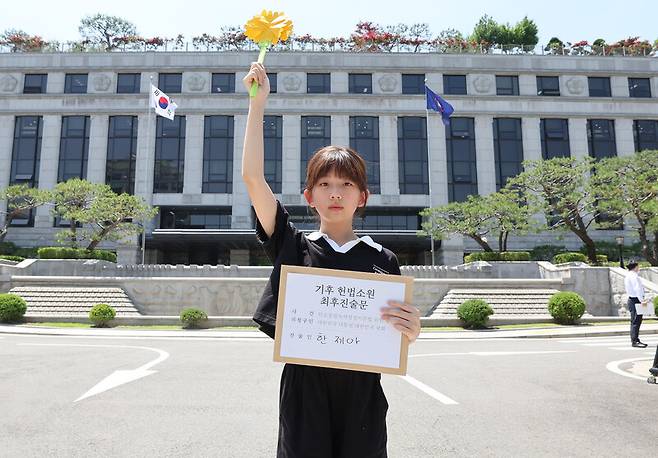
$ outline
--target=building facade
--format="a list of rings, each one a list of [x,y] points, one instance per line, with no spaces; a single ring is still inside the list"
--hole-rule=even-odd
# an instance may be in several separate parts
[[[279,52],[269,54],[266,62],[272,85],[264,124],[266,177],[276,195],[285,204],[298,227],[309,230],[317,226],[302,197],[306,164],[313,151],[326,144],[348,145],[357,149],[367,161],[371,195],[365,218],[356,219],[356,228],[395,251],[403,264],[429,263],[430,240],[415,235],[422,222],[418,214],[421,209],[496,191],[521,170],[522,160],[558,157],[629,155],[640,149],[658,149],[658,58],[622,57],[401,53]],[[145,257],[149,263],[267,264],[254,236],[254,215],[240,172],[248,99],[241,80],[257,54],[248,52],[115,52],[111,53],[0,54],[0,188],[23,182],[49,190],[58,182],[77,177],[110,185],[115,191],[134,193],[160,209],[159,216],[146,224]],[[24,247],[51,245],[60,223],[45,205],[15,221],[6,239]],[[156,117],[147,106],[150,82],[175,99],[178,107],[174,121]],[[456,108],[448,128],[436,114],[426,114],[423,87],[425,82]],[[436,243],[437,262],[459,263],[463,252],[477,249],[467,240],[454,238]],[[510,238],[511,250],[555,242],[555,234]],[[140,262],[140,240],[119,249],[121,262]],[[600,230],[595,237],[610,240],[620,232]],[[578,241],[568,236],[559,243],[579,247]]]

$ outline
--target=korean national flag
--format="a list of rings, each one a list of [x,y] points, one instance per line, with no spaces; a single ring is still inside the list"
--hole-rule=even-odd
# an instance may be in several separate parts
[[[177,106],[170,98],[156,87],[151,84],[151,94],[150,98],[151,102],[151,106],[154,107],[156,114],[164,117],[170,120],[173,120]]]

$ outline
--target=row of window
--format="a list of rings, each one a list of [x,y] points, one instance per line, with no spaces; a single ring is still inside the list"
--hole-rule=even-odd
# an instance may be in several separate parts
[[[234,137],[233,116],[205,116],[203,152],[202,193],[232,193]],[[474,118],[453,117],[446,131],[449,201],[463,201],[469,194],[478,194]],[[426,117],[398,117],[398,150],[399,185],[401,194],[428,194],[427,134]],[[181,193],[183,189],[186,118],[180,115],[173,121],[157,118],[153,193]],[[137,116],[110,116],[106,160],[106,182],[116,192],[134,193],[138,122]],[[11,184],[22,183],[38,186],[38,179],[42,132],[42,117],[38,116],[16,116],[10,178]],[[62,121],[57,178],[60,182],[75,177],[86,178],[89,146],[89,116],[63,116]],[[494,118],[493,131],[496,183],[498,189],[522,170],[523,150],[521,118]],[[366,162],[369,187],[372,193],[380,193],[380,145],[378,117],[355,116],[349,118],[350,146],[358,151]],[[282,116],[266,116],[264,120],[264,171],[266,179],[275,193],[282,192]],[[300,188],[305,187],[305,172],[309,158],[319,148],[331,143],[331,121],[329,116],[306,116],[301,118],[301,165]],[[541,156],[546,159],[570,156],[568,119],[540,119]],[[588,119],[587,124],[588,154],[597,159],[617,155],[614,119]],[[636,150],[658,149],[658,120],[634,120],[633,129]]]
[[[235,73],[213,73],[211,81],[211,93],[235,93]],[[140,93],[141,73],[119,73],[117,79],[116,93]],[[466,75],[447,75],[443,76],[443,95],[467,95]],[[330,73],[308,73],[307,78],[307,93],[331,93]],[[372,94],[372,74],[363,74],[348,74],[349,93],[358,94]],[[182,92],[182,73],[160,73],[157,86],[168,95]],[[496,75],[496,95],[519,95],[519,83],[517,75]],[[402,74],[402,94],[424,94],[425,74]],[[560,96],[560,89],[558,76],[537,76],[537,96]],[[611,97],[610,77],[588,77],[589,97]],[[629,96],[636,98],[651,98],[650,78],[628,78]],[[24,93],[46,93],[47,74],[25,74]],[[87,74],[66,74],[64,93],[87,93]],[[277,73],[268,73],[272,93],[277,93]]]

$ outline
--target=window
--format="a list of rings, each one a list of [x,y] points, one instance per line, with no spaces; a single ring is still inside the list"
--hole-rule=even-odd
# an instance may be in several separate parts
[[[368,186],[371,193],[376,194],[380,193],[379,136],[378,121],[377,117],[358,116],[350,117],[350,147],[359,153],[366,163],[366,167]]]
[[[510,76],[500,76],[496,75],[496,89],[497,95],[512,95],[519,96],[519,89],[518,76],[514,75]]]
[[[204,123],[203,177],[202,192],[207,193],[232,193],[233,159],[234,137],[234,120],[233,116],[216,115],[218,116],[206,116]]]
[[[182,89],[182,73],[160,73],[158,80],[158,89],[166,94],[181,93]]]
[[[522,171],[523,153],[522,136],[521,119],[515,118],[495,118],[493,124],[494,149],[496,178],[496,188],[499,190],[504,187],[508,179],[517,175]]]
[[[185,154],[185,138],[186,120],[185,116],[177,116],[171,121],[158,115],[156,127],[156,141],[154,175],[154,193],[181,193],[183,189],[184,164]]]
[[[117,79],[117,93],[122,93],[129,94],[140,93],[141,79],[141,73],[119,73]]]
[[[23,93],[27,94],[36,93],[46,93],[47,87],[47,74],[26,74],[24,78],[24,84]]]
[[[444,94],[463,95],[467,95],[466,79],[466,75],[443,75]]]
[[[312,156],[318,149],[331,144],[331,120],[330,116],[303,116],[301,119],[301,166],[300,189],[304,189],[306,185],[306,175],[308,162]]]
[[[167,229],[231,229],[231,207],[161,207],[160,212],[160,228]]]
[[[277,73],[267,73],[268,78],[270,82],[270,93],[277,93]]]
[[[331,93],[330,73],[307,73],[307,93]]]
[[[650,78],[628,78],[629,91],[630,97],[645,98],[651,98]]]
[[[367,211],[364,216],[355,215],[353,223],[355,229],[360,230],[387,230],[392,231],[405,230],[416,231],[421,229],[421,217],[418,215],[422,208],[388,208],[368,207]]]
[[[560,96],[559,80],[559,76],[537,76],[537,96]]]
[[[372,94],[372,74],[349,74],[348,79],[349,93],[356,94]]]
[[[264,172],[266,180],[274,193],[281,193],[282,183],[282,116],[264,116]]]
[[[590,119],[587,123],[588,147],[589,155],[596,159],[615,156],[617,155],[614,127],[614,120],[598,119]]]
[[[542,158],[546,160],[558,157],[570,157],[570,150],[568,126],[568,119],[540,119],[540,127]]]
[[[403,194],[429,194],[428,168],[428,153],[426,119],[423,117],[398,117],[398,154],[399,180],[400,192]]]
[[[235,73],[212,73],[212,82],[211,93],[235,93]]]
[[[610,77],[588,77],[589,93],[589,97],[611,97]]]
[[[425,74],[402,74],[402,94],[425,94]]]
[[[465,201],[468,196],[472,194],[477,195],[478,191],[477,184],[476,156],[474,126],[474,118],[469,118],[451,117],[450,125],[446,130],[446,138],[448,170],[448,181],[449,201]]]
[[[62,125],[60,143],[58,178],[58,182],[63,182],[73,178],[86,179],[89,142],[89,116],[64,116],[62,119]]]
[[[658,150],[658,121],[654,120],[634,120],[633,124],[633,128],[635,148],[636,151],[642,151],[647,149],[654,150]]]
[[[11,185],[20,184],[25,184],[31,187],[38,187],[38,179],[42,133],[42,116],[16,116],[15,123],[11,163],[10,182]],[[34,211],[25,211],[16,216],[11,222],[11,226],[21,226],[30,227],[34,225]],[[7,203],[8,211],[11,211],[13,201]]]
[[[66,74],[65,79],[65,93],[87,93],[87,74]]]
[[[137,116],[110,116],[109,121],[108,140],[106,170],[106,184],[110,186],[115,193],[119,194],[123,193],[134,194],[135,167],[136,161],[137,138],[138,120]]]

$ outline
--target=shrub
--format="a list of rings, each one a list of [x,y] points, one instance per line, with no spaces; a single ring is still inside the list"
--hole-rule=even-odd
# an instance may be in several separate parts
[[[460,319],[465,322],[466,327],[479,328],[483,328],[489,316],[493,314],[493,310],[487,302],[481,299],[470,299],[463,302],[457,309],[457,314]]]
[[[95,250],[89,251],[85,249],[78,248],[56,247],[43,247],[38,249],[38,255],[40,259],[98,259],[112,262],[116,262],[116,254],[110,251],[104,250]]]
[[[105,327],[109,322],[115,318],[116,314],[115,310],[107,304],[101,303],[93,306],[89,313],[89,319],[93,322],[96,327]]]
[[[655,296],[653,300],[654,309],[654,313],[657,317],[658,315],[658,296]]]
[[[8,323],[21,321],[27,310],[27,304],[20,296],[13,294],[0,294],[0,322]]]
[[[607,255],[601,254],[597,254],[596,257],[597,261],[596,265],[605,265],[608,263],[608,259]]]
[[[464,258],[464,262],[467,263],[477,261],[530,261],[530,252],[518,251],[516,252],[478,252],[472,253],[468,255]]]
[[[2,259],[19,262],[23,261],[25,258],[20,256],[6,255],[0,255],[0,259]]]
[[[558,292],[551,297],[548,304],[548,308],[549,312],[556,322],[562,324],[572,324],[582,316],[586,308],[585,300],[578,294],[573,292]]]
[[[568,252],[566,253],[560,253],[554,256],[552,260],[553,264],[560,264],[570,262],[587,262],[587,256],[581,253],[573,252]]]
[[[619,261],[619,247],[616,242],[600,241],[595,241],[596,252],[606,255],[609,261]],[[641,242],[637,242],[632,244],[623,246],[623,256],[625,260],[642,258],[643,257],[642,253]],[[583,244],[579,250],[582,253],[586,254],[587,250]]]
[[[11,242],[0,242],[0,254],[13,255],[17,248],[15,244]]]
[[[183,327],[188,328],[197,328],[201,322],[207,320],[208,318],[207,314],[203,311],[199,309],[195,308],[186,308],[181,311],[180,315],[180,319],[183,324]]]
[[[533,248],[530,253],[532,260],[539,261],[550,261],[557,254],[561,252],[566,251],[566,247],[562,246],[552,245],[541,245]]]

